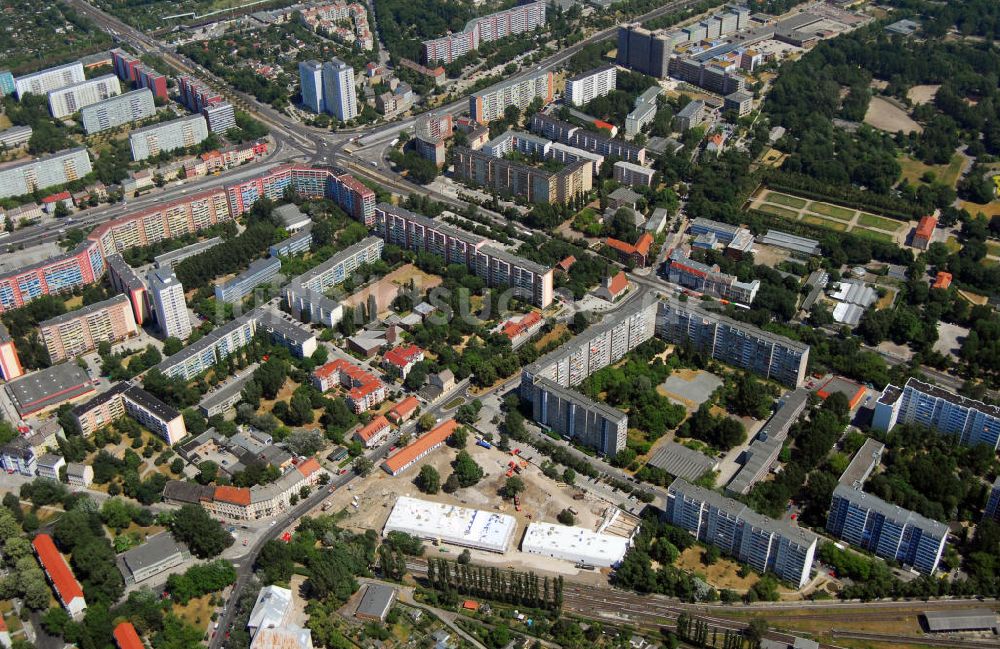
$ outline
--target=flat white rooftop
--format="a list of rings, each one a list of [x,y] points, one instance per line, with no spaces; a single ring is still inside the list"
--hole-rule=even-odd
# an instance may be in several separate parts
[[[496,552],[505,552],[516,530],[516,520],[508,515],[399,496],[384,528],[383,535],[393,531],[405,532],[424,539],[438,539],[449,544]]]
[[[630,545],[630,538],[597,533],[584,528],[542,523],[530,523],[528,527],[521,546],[524,552],[602,567],[610,567],[620,563]]]

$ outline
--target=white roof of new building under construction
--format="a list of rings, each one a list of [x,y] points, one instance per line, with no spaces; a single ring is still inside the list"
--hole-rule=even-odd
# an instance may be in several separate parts
[[[399,496],[387,521],[383,533],[387,534],[392,531],[401,531],[426,539],[437,539],[450,544],[495,552],[505,552],[516,530],[516,520],[508,515]]]
[[[557,558],[593,566],[610,567],[618,564],[624,556],[630,544],[630,538],[598,533],[584,528],[542,523],[530,523],[528,527],[521,546],[524,552]]]

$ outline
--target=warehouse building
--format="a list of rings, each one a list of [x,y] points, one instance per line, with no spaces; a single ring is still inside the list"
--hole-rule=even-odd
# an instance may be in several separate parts
[[[528,526],[520,548],[525,552],[573,562],[579,565],[602,567],[614,567],[620,563],[631,543],[630,538],[598,533],[584,528],[532,522]]]
[[[502,553],[506,551],[516,531],[516,520],[508,515],[400,496],[397,500],[383,530],[383,537],[393,531],[405,532],[422,539],[440,541],[453,545],[492,552]]]
[[[942,611],[927,611],[922,614],[928,632],[936,633],[982,631],[992,631],[996,633],[1000,633],[997,614],[992,610],[984,608],[978,609],[965,609]]]

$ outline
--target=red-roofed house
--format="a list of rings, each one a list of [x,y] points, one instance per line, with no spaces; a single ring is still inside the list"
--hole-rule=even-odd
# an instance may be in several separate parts
[[[609,137],[616,137],[618,130],[616,126],[603,120],[596,119],[593,120],[593,124],[596,128],[608,131]]]
[[[10,647],[12,644],[12,642],[8,628],[5,622],[0,615],[0,645],[6,647]]]
[[[623,295],[628,290],[629,284],[626,274],[621,270],[619,273],[612,277],[607,278],[602,286],[595,291],[596,296],[609,301],[613,302]]]
[[[417,410],[419,406],[419,400],[413,395],[407,397],[394,406],[388,411],[387,416],[389,420],[398,425],[412,416]]]
[[[413,442],[399,451],[384,462],[383,466],[390,475],[397,475],[411,466],[433,450],[442,445],[458,426],[457,422],[453,419],[449,419],[418,438]]]
[[[392,374],[405,379],[409,372],[415,364],[424,360],[424,353],[422,349],[415,345],[411,344],[394,348],[385,353],[383,366]]]
[[[125,621],[117,625],[113,632],[115,641],[119,649],[146,649],[142,641],[132,623]]]
[[[348,389],[348,402],[354,412],[359,414],[382,402],[385,398],[385,387],[379,379],[361,368],[343,359],[337,359],[318,368],[313,373],[313,381],[315,386],[323,392],[328,391],[338,384]]]
[[[926,251],[930,243],[938,220],[932,216],[928,215],[921,218],[914,232],[912,242],[912,246]]]
[[[306,478],[312,478],[317,472],[322,470],[322,467],[314,457],[311,457],[298,464],[297,469],[302,476]],[[317,475],[315,479],[319,479]]]
[[[77,619],[82,617],[87,607],[82,588],[76,579],[65,559],[59,552],[49,534],[42,533],[37,535],[33,541],[33,546],[40,563],[52,584],[58,598],[72,618]]]
[[[607,239],[607,246],[617,253],[621,262],[636,267],[642,267],[646,266],[650,247],[654,240],[653,236],[647,232],[639,236],[635,244],[631,244],[612,238]]]
[[[936,276],[935,280],[932,285],[932,288],[947,289],[951,284],[953,277],[951,273],[944,271],[939,271]]]
[[[390,431],[390,425],[388,419],[384,416],[380,415],[354,433],[355,435],[362,444],[367,448],[374,448],[385,442]]]
[[[49,214],[54,212],[58,204],[61,204],[68,209],[73,206],[73,201],[72,196],[69,191],[64,191],[47,196],[42,199],[42,209]]]
[[[571,255],[562,260],[557,264],[557,268],[563,272],[568,272],[569,270],[576,261],[576,257]]]
[[[544,322],[540,313],[536,311],[531,312],[518,318],[511,318],[502,325],[501,333],[511,341],[513,347],[516,348],[526,340],[535,334],[542,326]]]

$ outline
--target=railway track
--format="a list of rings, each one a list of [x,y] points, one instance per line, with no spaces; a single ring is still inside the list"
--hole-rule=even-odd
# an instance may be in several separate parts
[[[994,638],[980,641],[926,636],[908,636],[848,631],[833,629],[829,632],[835,637],[847,639],[852,639],[911,645],[925,645],[937,647],[955,647],[965,649],[986,649],[1000,646]]]

